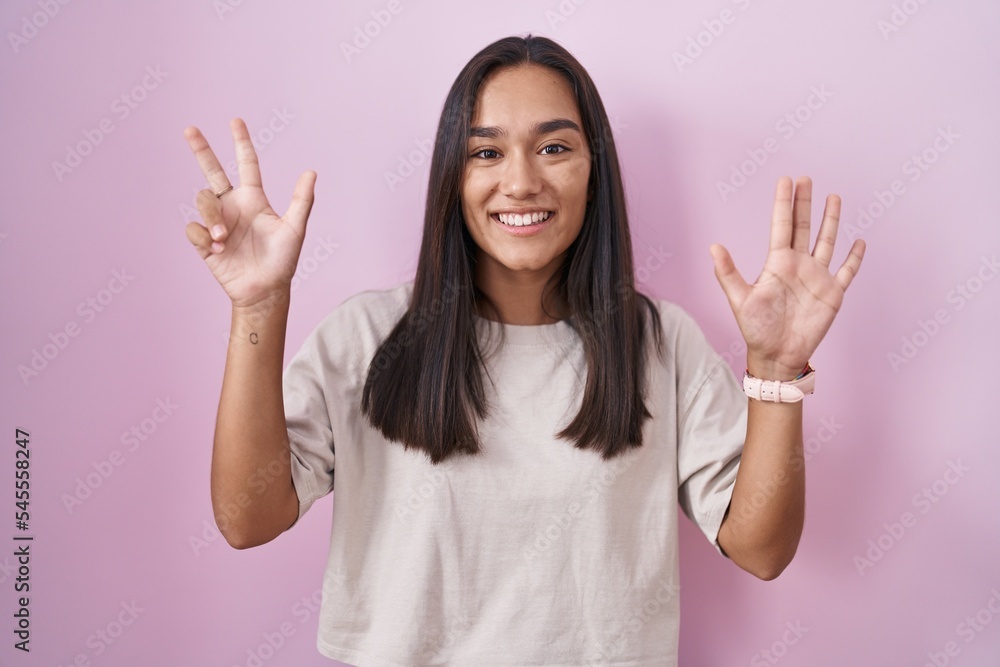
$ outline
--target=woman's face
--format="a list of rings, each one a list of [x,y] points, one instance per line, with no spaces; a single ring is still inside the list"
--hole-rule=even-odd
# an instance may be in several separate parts
[[[497,276],[499,272],[542,272],[546,278],[562,264],[565,252],[580,233],[587,203],[591,157],[577,104],[569,83],[556,71],[535,64],[494,72],[481,86],[472,119],[467,161],[461,191],[464,221],[479,250],[477,256],[479,275]]]

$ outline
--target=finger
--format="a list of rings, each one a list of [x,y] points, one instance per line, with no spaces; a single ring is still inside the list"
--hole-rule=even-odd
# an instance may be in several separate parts
[[[821,224],[817,240],[813,252],[813,256],[822,266],[827,267],[831,261],[837,236],[841,209],[841,201],[839,196],[832,194],[827,197],[824,213],[824,218]]]
[[[852,246],[849,254],[835,276],[835,279],[845,292],[858,272],[866,249],[866,243],[861,239],[857,239]]]
[[[189,146],[194,154],[213,192],[219,192],[230,186],[229,179],[216,156],[205,138],[197,127],[191,126],[185,129],[184,134]]]
[[[775,251],[791,247],[793,229],[792,206],[792,183],[789,177],[781,176],[777,185],[773,210],[770,240],[770,249]]]
[[[224,221],[222,214],[222,205],[220,200],[211,190],[205,189],[198,192],[196,198],[196,204],[198,209],[213,240],[221,242],[224,242],[228,236],[229,230]]]
[[[212,254],[217,254],[224,249],[224,245],[217,242],[213,242],[207,229],[202,225],[196,222],[190,222],[185,229],[186,235],[188,239],[195,247],[202,259],[205,259]]]
[[[740,307],[752,288],[745,282],[725,247],[719,244],[712,244],[709,249],[712,256],[715,268],[715,274],[727,298],[734,313],[738,312]]]
[[[306,170],[297,180],[289,207],[283,217],[294,226],[300,235],[304,236],[306,222],[314,202],[314,187],[317,175],[313,170]]]
[[[245,123],[242,119],[236,118],[231,122],[230,126],[234,140],[240,185],[261,187],[261,178],[258,158]]]
[[[810,178],[804,176],[799,179],[796,185],[795,190],[793,218],[794,222],[793,228],[792,247],[795,250],[808,253],[810,238],[812,183]]]

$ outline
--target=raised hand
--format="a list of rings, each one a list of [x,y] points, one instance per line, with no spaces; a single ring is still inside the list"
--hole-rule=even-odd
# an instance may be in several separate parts
[[[205,225],[192,221],[185,229],[186,234],[231,300],[234,307],[248,307],[288,293],[304,239],[306,223],[314,200],[315,171],[306,171],[298,178],[288,210],[280,217],[271,207],[262,188],[258,159],[245,123],[237,118],[229,123],[235,145],[240,185],[232,189],[227,175],[201,132],[194,125],[185,129],[184,134],[211,188],[199,191],[196,200]]]
[[[813,252],[809,253],[812,181],[807,177],[800,178],[795,186],[794,207],[792,181],[789,177],[780,177],[776,190],[770,236],[770,246],[763,270],[753,285],[746,284],[725,247],[714,243],[710,248],[717,278],[728,300],[746,342],[750,374],[769,380],[791,380],[798,374],[809,360],[830,327],[841,306],[844,294],[860,267],[865,250],[864,240],[855,240],[847,257],[835,275],[828,271],[837,235],[841,205],[839,196],[832,194],[827,197],[823,219]]]

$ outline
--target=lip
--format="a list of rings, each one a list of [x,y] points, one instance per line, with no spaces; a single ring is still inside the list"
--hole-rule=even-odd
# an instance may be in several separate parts
[[[489,216],[496,226],[500,227],[504,232],[513,236],[529,236],[537,234],[541,232],[550,225],[552,221],[558,214],[554,212],[543,222],[525,226],[518,227],[505,224],[499,221],[498,216],[499,213],[511,214],[523,214],[539,213],[549,211],[549,209],[506,209],[492,212]]]

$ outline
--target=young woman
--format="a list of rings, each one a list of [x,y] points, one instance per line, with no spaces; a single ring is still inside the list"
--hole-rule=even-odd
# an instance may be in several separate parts
[[[722,554],[762,580],[777,577],[794,555],[803,525],[802,399],[815,377],[807,362],[833,321],[865,250],[859,240],[835,276],[829,273],[841,201],[831,194],[813,253],[809,254],[811,182],[778,180],[766,267],[752,286],[743,280],[723,246],[711,246],[716,273],[747,343],[747,368],[742,389],[691,317],[677,305],[637,293],[622,182],[608,117],[590,76],[568,52],[547,38],[504,38],[480,51],[460,72],[446,99],[435,143],[418,267],[413,280],[390,289],[365,291],[346,300],[323,319],[281,373],[290,287],[312,203],[315,172],[299,177],[289,210],[281,217],[267,204],[247,127],[237,118],[231,125],[239,166],[239,187],[234,189],[202,134],[193,126],[184,132],[210,184],[197,198],[205,224],[189,223],[186,233],[232,301],[232,332],[215,432],[211,497],[221,532],[236,549],[263,544],[290,528],[315,500],[337,489],[317,645],[323,655],[357,665],[608,665],[627,667],[676,665],[679,619],[677,504]]]

